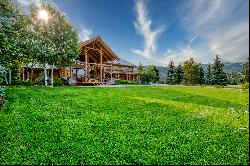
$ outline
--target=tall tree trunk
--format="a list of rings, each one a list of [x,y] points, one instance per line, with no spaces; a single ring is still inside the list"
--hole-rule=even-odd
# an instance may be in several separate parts
[[[45,82],[45,86],[47,86],[47,69],[46,71],[47,67],[46,63],[45,61],[44,68],[44,76]]]
[[[21,68],[20,66],[18,70],[17,73],[18,71],[17,75],[19,80],[21,80]]]
[[[31,79],[30,78],[30,71],[28,67],[27,69],[27,80]]]
[[[11,69],[9,69],[9,84],[11,84]]]
[[[8,84],[7,75],[5,75],[5,79],[6,85]]]
[[[52,64],[51,77],[51,83],[53,87],[53,73],[54,69],[53,71],[54,67],[54,63]]]
[[[25,74],[25,70],[23,66],[22,80],[23,82],[24,80]]]
[[[33,65],[31,68],[31,81],[33,81]]]

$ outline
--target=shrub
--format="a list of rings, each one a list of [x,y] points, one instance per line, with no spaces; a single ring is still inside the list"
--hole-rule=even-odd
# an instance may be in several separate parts
[[[219,85],[214,85],[215,88],[223,88],[225,86]]]
[[[241,83],[241,88],[244,92],[245,91],[249,90],[249,83],[245,82],[242,84]]]
[[[122,80],[117,80],[116,79],[115,84],[119,85],[120,84],[138,84],[138,83],[134,81]]]
[[[16,81],[15,84],[16,85],[27,86],[31,86],[32,85],[32,81],[30,80],[20,80],[20,79]]]
[[[55,86],[63,86],[64,84],[62,79],[60,78],[55,78],[53,84]]]
[[[35,85],[44,85],[45,80],[44,79],[44,75],[42,74],[40,74],[37,79],[34,80],[32,84]]]
[[[3,83],[5,75],[6,75],[6,68],[0,65],[0,85]]]
[[[0,65],[0,107],[1,109],[2,104],[3,106],[5,93],[5,88],[2,86],[1,85],[3,83],[6,72],[6,69]]]
[[[22,82],[22,86],[31,86],[32,85],[32,81],[30,80],[25,80],[23,81]]]
[[[3,86],[0,86],[0,110],[4,102],[5,90]]]
[[[5,88],[2,86],[0,86],[0,97],[3,97],[5,94]]]

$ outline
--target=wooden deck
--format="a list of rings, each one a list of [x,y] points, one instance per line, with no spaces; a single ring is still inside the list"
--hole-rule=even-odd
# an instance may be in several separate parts
[[[76,82],[75,85],[78,86],[92,86],[101,85],[105,84],[105,82]]]

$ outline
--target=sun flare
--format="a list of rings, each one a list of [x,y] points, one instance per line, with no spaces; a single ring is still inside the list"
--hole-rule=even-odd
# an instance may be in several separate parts
[[[48,20],[48,12],[45,10],[40,10],[38,14],[38,17],[43,20],[47,22]]]

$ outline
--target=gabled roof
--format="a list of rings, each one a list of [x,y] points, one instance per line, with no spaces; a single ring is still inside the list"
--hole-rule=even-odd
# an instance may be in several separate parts
[[[122,58],[118,58],[120,59],[110,62],[113,64],[121,65],[128,66],[135,66],[135,65]]]
[[[104,41],[105,40],[102,40],[100,36],[95,36],[97,37],[94,37],[90,39],[83,42],[80,42],[80,46],[83,47],[89,45],[89,44],[97,42],[100,46],[104,48],[106,52],[106,54],[109,54],[113,57],[112,60],[120,59],[118,57],[112,50]]]
[[[95,36],[95,37],[89,39],[85,41],[81,41],[80,43],[81,47],[85,46],[95,41],[96,41],[99,36]]]

